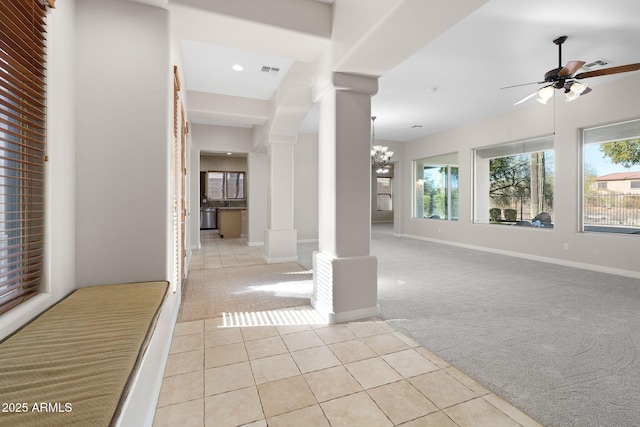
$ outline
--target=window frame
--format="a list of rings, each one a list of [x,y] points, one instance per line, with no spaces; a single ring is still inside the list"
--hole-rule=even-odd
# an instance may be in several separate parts
[[[376,176],[376,208],[378,212],[393,212],[393,200],[392,193],[393,177],[389,176]],[[382,196],[388,196],[389,202],[388,200],[389,209],[380,209],[379,197]],[[389,180],[388,192],[380,192],[379,180]]]
[[[491,195],[491,162],[497,159],[515,157],[540,153],[549,153],[551,156],[545,156],[543,185],[543,196],[546,200],[546,192],[544,188],[547,184],[547,168],[551,173],[550,183],[552,187],[551,200],[549,207],[553,208],[553,204],[555,172],[555,151],[553,134],[539,137],[530,138],[477,148],[473,150],[473,159],[474,169],[473,173],[474,185],[473,216],[473,224],[532,225],[541,228],[553,228],[553,221],[549,224],[534,221],[534,217],[523,218],[524,212],[521,196],[520,209],[515,209],[511,206],[500,208],[502,210],[509,210],[508,216],[505,212],[504,220],[494,221],[490,211],[497,207],[492,206]],[[553,219],[553,209],[544,209],[537,214],[550,212]],[[529,203],[531,203],[531,180],[529,182]],[[514,209],[516,216],[514,221],[512,217]],[[531,157],[528,164],[531,168]],[[487,181],[482,180],[486,175]],[[547,159],[551,159],[550,166]]]
[[[412,218],[421,219],[429,219],[453,221],[458,221],[459,217],[459,169],[458,152],[441,155],[433,156],[417,159],[412,162],[413,170],[414,191],[413,196],[414,204],[412,210]],[[444,186],[446,217],[425,216],[424,207],[424,172],[426,168],[446,168],[446,181]],[[456,186],[452,185],[454,181],[452,171],[455,167],[456,173]],[[454,190],[458,196],[453,197]],[[419,167],[421,173],[418,174]],[[456,209],[453,208],[456,204]]]
[[[579,147],[580,165],[579,210],[579,232],[613,235],[637,236],[636,232],[640,229],[640,213],[635,215],[629,214],[628,209],[634,209],[640,212],[640,195],[631,189],[631,182],[626,192],[622,192],[614,185],[607,184],[606,189],[600,188],[601,181],[597,181],[598,176],[615,175],[616,171],[608,170],[602,175],[597,170],[593,170],[596,175],[591,178],[597,180],[596,191],[606,190],[607,194],[600,196],[586,190],[591,181],[587,178],[587,171],[592,171],[592,165],[587,163],[593,158],[588,159],[587,148],[620,141],[640,138],[640,118],[612,123],[582,129]],[[640,171],[640,165],[632,165],[632,171],[621,164],[617,168],[623,173]],[[589,210],[586,206],[587,202],[592,206]],[[610,160],[611,166],[616,164]]]
[[[207,187],[205,195],[208,200],[216,201],[239,200],[246,200],[246,172],[242,171],[232,171],[208,170],[206,177],[206,183]],[[210,197],[211,194],[209,186],[210,174],[221,174],[222,183],[221,187],[222,197]],[[230,177],[235,174],[242,177],[240,182],[242,183],[240,192],[241,197],[229,197]]]

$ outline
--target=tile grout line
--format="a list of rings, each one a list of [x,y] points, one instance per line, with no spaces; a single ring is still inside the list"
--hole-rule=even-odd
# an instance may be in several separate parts
[[[247,355],[247,360],[252,376],[257,396],[258,394],[258,399],[260,403],[262,414],[262,420],[266,421],[266,415],[262,398],[260,394],[253,367],[253,365],[251,362],[251,358],[249,357],[249,353],[246,346],[246,341],[241,329],[240,332],[242,338],[242,342],[245,352]],[[262,421],[260,420],[256,420],[251,423],[255,422]]]

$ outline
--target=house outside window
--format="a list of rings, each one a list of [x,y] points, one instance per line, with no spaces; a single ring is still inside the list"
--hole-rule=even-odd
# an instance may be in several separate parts
[[[582,156],[583,160],[582,211],[582,231],[587,232],[598,232],[634,235],[640,234],[640,119],[593,128],[585,129],[583,133]]]

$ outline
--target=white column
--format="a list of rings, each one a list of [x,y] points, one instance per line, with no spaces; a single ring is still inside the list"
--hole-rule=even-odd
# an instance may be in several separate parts
[[[277,137],[271,136],[267,146],[267,173],[268,177],[267,190],[267,226],[264,237],[264,258],[268,263],[297,262],[297,232],[294,228],[294,145],[296,141],[295,137]]]
[[[313,256],[314,268],[312,306],[331,323],[344,322],[378,315],[377,294],[377,258],[370,255],[371,213],[371,175],[370,154],[371,96],[377,92],[377,78],[358,76],[341,73],[333,73],[332,80],[333,85],[320,96],[319,139],[319,249]]]

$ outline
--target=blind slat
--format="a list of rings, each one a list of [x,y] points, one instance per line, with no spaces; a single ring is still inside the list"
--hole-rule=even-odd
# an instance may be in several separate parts
[[[26,129],[23,124],[23,116],[19,115],[16,111],[4,111],[8,119],[2,119],[3,124],[4,123],[9,127],[15,127],[19,130],[23,129],[27,130],[34,129],[38,135],[44,136],[45,127],[43,122],[39,122],[37,119],[31,123],[27,124],[31,127]]]
[[[26,150],[32,151],[34,155],[40,154],[44,153],[44,145],[26,145],[21,143],[14,138],[10,139],[5,136],[9,135],[4,135],[0,131],[0,150],[6,149],[4,147],[10,146],[10,149],[20,148]]]
[[[43,101],[44,100],[43,93],[40,89],[44,90],[44,84],[41,88],[37,87],[32,87],[24,83],[30,76],[23,74],[18,75],[16,74],[10,75],[9,73],[13,71],[8,67],[4,69],[0,67],[0,103],[4,105],[7,109],[16,109],[27,112],[36,117],[42,116],[46,107]]]

